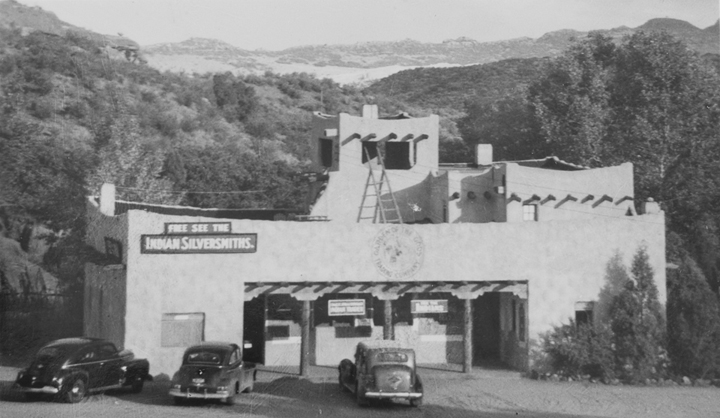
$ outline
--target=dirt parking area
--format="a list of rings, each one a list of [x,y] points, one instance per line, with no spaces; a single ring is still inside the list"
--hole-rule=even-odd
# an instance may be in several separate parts
[[[1,418],[30,417],[222,417],[228,416],[297,418],[302,417],[442,417],[451,418],[474,417],[504,418],[511,417],[684,417],[720,417],[720,389],[713,387],[645,387],[611,386],[578,382],[549,382],[529,380],[514,372],[478,369],[469,374],[421,368],[426,397],[424,405],[415,409],[402,402],[383,402],[362,409],[356,405],[351,394],[339,391],[335,369],[331,368],[312,368],[310,378],[302,379],[295,375],[274,371],[259,371],[254,393],[239,395],[236,405],[229,406],[215,402],[199,402],[177,407],[167,395],[168,382],[162,379],[147,383],[141,395],[117,391],[91,396],[80,404],[60,404],[48,401],[28,402],[10,389],[18,368],[0,367],[0,414]]]

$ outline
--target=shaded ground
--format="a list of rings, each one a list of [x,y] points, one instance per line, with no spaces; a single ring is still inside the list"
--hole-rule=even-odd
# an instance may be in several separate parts
[[[358,408],[351,394],[339,391],[335,369],[330,367],[312,367],[310,379],[301,379],[288,369],[263,370],[259,372],[254,393],[240,395],[233,407],[216,402],[197,402],[183,407],[175,406],[167,394],[168,381],[156,381],[148,383],[141,395],[118,391],[92,396],[81,404],[71,405],[44,401],[29,403],[11,391],[10,387],[18,369],[0,366],[0,417],[46,416],[63,417],[138,417],[142,416],[165,417],[221,417],[230,416],[295,418],[304,417],[440,417],[447,418],[482,417],[497,418],[520,417],[705,417],[720,416],[720,388],[607,386],[577,382],[541,382],[521,378],[518,373],[499,370],[477,369],[470,374],[427,368],[421,368],[426,394],[425,405],[415,409],[402,402],[389,402],[377,403],[365,408]]]

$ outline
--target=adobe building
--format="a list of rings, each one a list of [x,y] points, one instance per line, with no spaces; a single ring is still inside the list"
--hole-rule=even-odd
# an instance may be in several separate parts
[[[298,366],[304,374],[309,364],[334,366],[351,355],[358,341],[393,338],[416,350],[419,364],[461,364],[464,370],[493,361],[521,371],[529,367],[529,355],[543,333],[573,318],[590,321],[610,260],[618,254],[628,266],[640,246],[647,250],[662,303],[666,301],[664,215],[653,201],[639,204],[641,214],[635,208],[632,164],[590,170],[552,158],[509,162],[493,162],[491,146],[478,145],[475,164],[445,165],[438,164],[438,117],[410,118],[406,113],[380,119],[376,106],[365,106],[362,116],[314,114],[310,143],[315,151],[304,211],[201,209],[116,201],[112,184],[103,186],[100,196],[88,199],[88,243],[112,260],[103,265],[87,264],[85,291],[85,335],[107,338],[149,360],[154,374],[171,373],[178,368],[184,348],[205,339],[246,342],[245,358],[271,366]]]

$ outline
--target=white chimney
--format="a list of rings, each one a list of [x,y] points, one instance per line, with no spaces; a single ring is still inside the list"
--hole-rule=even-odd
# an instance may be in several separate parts
[[[116,190],[114,184],[105,183],[101,186],[100,197],[100,212],[107,216],[115,216],[115,194]]]
[[[493,161],[493,149],[491,144],[476,144],[475,161],[475,165],[491,165]]]
[[[362,112],[362,118],[378,119],[379,115],[378,110],[378,106],[376,105],[363,105]]]

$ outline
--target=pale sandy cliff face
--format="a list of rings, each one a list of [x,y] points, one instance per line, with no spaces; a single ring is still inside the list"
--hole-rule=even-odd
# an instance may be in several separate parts
[[[58,289],[58,279],[34,263],[29,260],[28,254],[24,252],[18,242],[0,235],[0,279],[0,292],[8,291],[20,293],[24,291],[32,292],[55,293]]]

